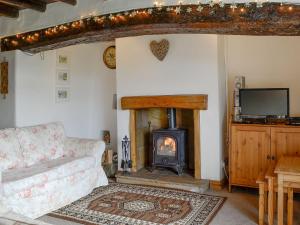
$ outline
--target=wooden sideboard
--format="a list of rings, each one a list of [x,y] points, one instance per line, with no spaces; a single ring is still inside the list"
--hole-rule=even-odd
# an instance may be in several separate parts
[[[296,155],[300,156],[300,126],[278,125],[243,124],[233,123],[230,125],[229,156],[229,192],[232,186],[257,187],[256,180],[260,172],[266,170],[271,163],[275,163],[282,155]]]

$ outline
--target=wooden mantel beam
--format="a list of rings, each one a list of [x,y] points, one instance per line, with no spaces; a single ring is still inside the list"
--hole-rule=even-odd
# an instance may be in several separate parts
[[[17,18],[19,15],[19,10],[13,7],[8,6],[0,3],[0,16],[4,16],[12,18]]]
[[[0,3],[2,3],[9,6],[18,8],[23,9],[27,8],[35,10],[41,12],[45,12],[46,8],[46,3],[42,1],[36,0],[0,0]]]
[[[206,95],[163,95],[161,96],[137,96],[123,97],[121,100],[121,106],[123,110],[126,109],[130,109],[130,110],[134,109],[157,108],[178,108],[187,109],[202,110],[206,110],[207,108],[207,102],[208,96]]]
[[[72,5],[76,5],[77,3],[77,1],[75,0],[60,0],[58,1],[62,2]]]

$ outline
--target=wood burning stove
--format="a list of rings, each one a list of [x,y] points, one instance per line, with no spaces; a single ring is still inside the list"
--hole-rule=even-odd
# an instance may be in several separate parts
[[[152,160],[152,169],[155,169],[155,167],[161,167],[172,168],[177,171],[178,175],[182,175],[184,169],[186,165],[185,149],[187,136],[187,130],[183,129],[176,128],[176,109],[172,108],[168,109],[167,108],[169,127],[166,129],[160,129],[152,131],[153,143],[153,150],[150,157]]]

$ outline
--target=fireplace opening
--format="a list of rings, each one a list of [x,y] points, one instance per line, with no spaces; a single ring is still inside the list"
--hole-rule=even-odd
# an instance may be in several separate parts
[[[194,148],[194,127],[193,110],[177,108],[171,111],[165,108],[148,108],[144,109],[136,110],[136,119],[135,123],[136,133],[135,137],[136,149],[136,169],[143,174],[145,173],[141,171],[148,171],[148,173],[155,177],[167,175],[173,176],[173,175],[177,176],[178,171],[175,163],[169,167],[155,165],[152,167],[154,157],[153,152],[154,146],[157,150],[158,157],[156,159],[162,163],[167,162],[166,159],[170,162],[175,162],[175,159],[180,156],[181,161],[184,162],[184,166],[179,168],[179,173],[183,168],[183,177],[193,177],[195,169]],[[180,148],[182,152],[178,155],[176,150]],[[157,145],[154,145],[154,139],[157,138],[155,143]],[[181,138],[186,140],[178,140],[176,140]],[[171,112],[173,116],[169,116]],[[180,133],[186,133],[184,134],[178,134]],[[180,146],[184,143],[184,146]]]
[[[150,158],[152,159],[151,168],[153,171],[157,167],[170,168],[175,170],[179,174],[177,175],[182,175],[183,171],[187,167],[186,158],[187,134],[187,130],[176,127],[176,108],[168,108],[167,111],[168,125],[168,129],[158,129],[152,131],[152,151],[150,151]]]

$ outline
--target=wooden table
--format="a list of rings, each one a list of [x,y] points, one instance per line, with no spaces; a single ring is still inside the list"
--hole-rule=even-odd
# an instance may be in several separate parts
[[[267,195],[268,189],[268,187],[266,183],[265,176],[265,172],[263,171],[261,171],[258,177],[256,182],[259,186],[259,220],[258,224],[260,225],[264,225],[264,221],[265,211],[267,211],[266,207],[267,205],[267,199],[268,193]]]
[[[278,225],[283,225],[284,202],[284,188],[287,188],[288,192],[288,217],[287,222],[288,220],[288,225],[292,225],[293,223],[293,189],[296,188],[300,188],[300,157],[284,156],[280,158],[275,168],[275,172],[278,176]]]
[[[275,201],[276,196],[274,193],[279,190],[277,188],[275,185],[276,180],[277,182],[276,176],[274,173],[275,168],[275,164],[271,164],[268,168],[266,173],[265,176],[266,180],[267,178],[268,186],[268,207],[268,223],[269,225],[273,225],[274,223],[274,205],[276,205],[276,199]]]

